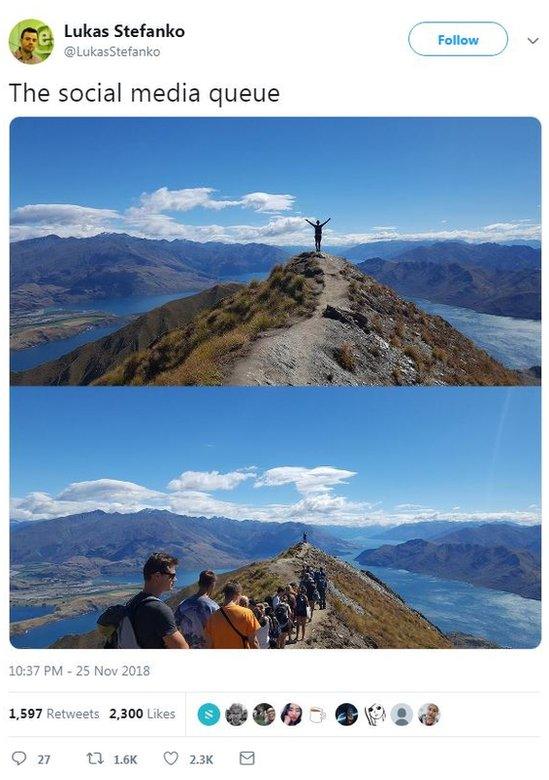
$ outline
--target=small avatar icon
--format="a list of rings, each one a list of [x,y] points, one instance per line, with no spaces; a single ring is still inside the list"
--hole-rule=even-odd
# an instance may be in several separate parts
[[[413,716],[413,712],[411,707],[407,704],[403,703],[399,703],[394,706],[391,711],[391,717],[396,726],[407,726],[412,720]]]
[[[370,726],[377,726],[384,722],[386,717],[386,712],[384,708],[381,704],[375,703],[365,709],[365,714],[368,722]]]
[[[322,707],[316,706],[311,706],[309,711],[310,719],[311,723],[322,723],[326,718],[326,714]]]

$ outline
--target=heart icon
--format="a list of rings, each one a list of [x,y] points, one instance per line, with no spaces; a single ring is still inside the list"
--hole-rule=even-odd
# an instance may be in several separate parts
[[[179,758],[179,754],[175,751],[166,751],[163,755],[163,757],[165,761],[168,765],[172,766],[177,762]]]

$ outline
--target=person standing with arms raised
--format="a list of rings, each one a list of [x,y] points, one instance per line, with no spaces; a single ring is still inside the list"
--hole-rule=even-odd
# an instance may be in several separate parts
[[[328,218],[325,222],[321,223],[317,218],[316,223],[314,223],[307,219],[305,221],[314,228],[315,234],[315,251],[320,253],[321,249],[322,231],[323,227],[332,219]]]

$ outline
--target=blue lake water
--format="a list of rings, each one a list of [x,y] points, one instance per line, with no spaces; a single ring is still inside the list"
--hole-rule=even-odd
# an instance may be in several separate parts
[[[541,364],[541,321],[499,316],[476,312],[468,309],[436,303],[414,297],[413,302],[428,313],[439,315],[493,357],[509,368],[522,369]]]
[[[44,605],[40,606],[10,606],[10,622],[25,620],[53,613],[54,609],[53,607]]]
[[[408,604],[421,613],[444,632],[460,632],[487,639],[502,647],[513,648],[533,648],[539,644],[541,636],[541,602],[510,593],[474,586],[468,583],[441,579],[427,575],[376,566],[357,566],[370,571],[401,595]]]
[[[10,352],[10,365],[11,371],[22,371],[56,359],[87,343],[98,340],[118,330],[126,324],[127,318],[149,311],[173,300],[193,295],[197,291],[188,291],[168,294],[92,300],[83,302],[81,306],[69,305],[52,307],[46,311],[99,311],[116,315],[123,318],[118,322],[109,326],[93,328],[71,337],[42,344],[29,348]]]

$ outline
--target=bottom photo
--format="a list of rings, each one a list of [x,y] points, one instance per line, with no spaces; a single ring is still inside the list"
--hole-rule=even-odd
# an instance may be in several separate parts
[[[10,641],[15,648],[271,649],[438,648],[531,648],[539,645],[541,618],[540,391],[538,387],[494,388],[26,388],[11,390]],[[267,704],[252,713],[256,723],[267,724],[272,715]],[[341,710],[344,726],[353,715]]]

